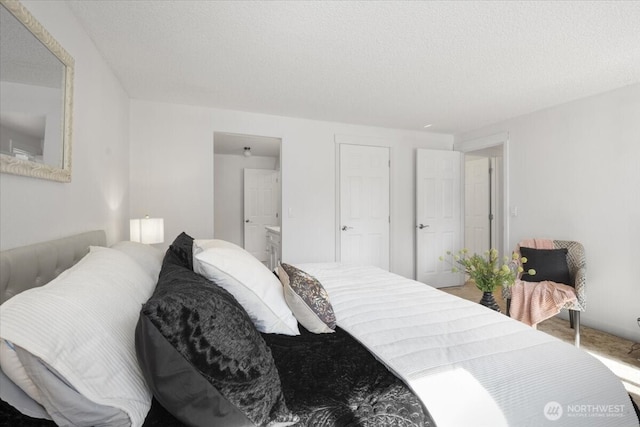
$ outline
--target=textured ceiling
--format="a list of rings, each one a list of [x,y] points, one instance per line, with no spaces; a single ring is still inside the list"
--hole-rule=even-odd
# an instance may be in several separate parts
[[[433,124],[429,131],[457,133],[590,95],[640,82],[640,1],[588,2],[483,1],[373,2],[341,1],[85,1],[67,1],[132,98],[387,127],[422,130],[424,125]]]

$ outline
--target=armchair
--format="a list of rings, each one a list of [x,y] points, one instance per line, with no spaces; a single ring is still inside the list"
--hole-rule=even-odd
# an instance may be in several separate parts
[[[570,325],[574,330],[574,338],[576,347],[580,346],[580,312],[585,311],[586,305],[586,261],[584,248],[582,244],[574,241],[533,239],[520,242],[514,252],[520,253],[520,247],[527,247],[539,249],[558,249],[567,248],[566,258],[571,282],[565,284],[573,287],[576,295],[576,299],[566,303],[560,308],[565,308],[569,310],[570,320]],[[511,287],[504,287],[502,293],[507,305],[507,315],[510,315],[512,291]],[[518,264],[513,264],[511,268],[517,268]]]

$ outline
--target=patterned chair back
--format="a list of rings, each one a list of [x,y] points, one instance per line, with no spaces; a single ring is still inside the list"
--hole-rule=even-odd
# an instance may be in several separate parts
[[[573,287],[574,286],[578,300],[576,307],[566,307],[577,310],[584,311],[586,307],[586,296],[585,292],[586,278],[586,259],[584,247],[581,243],[575,241],[553,240],[554,246],[556,249],[567,248],[567,262]]]

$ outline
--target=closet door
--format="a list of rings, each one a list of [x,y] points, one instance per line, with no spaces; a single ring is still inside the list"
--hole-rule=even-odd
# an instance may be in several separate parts
[[[339,221],[340,233],[340,258],[342,262],[372,265],[389,270],[389,235],[390,225],[389,208],[390,156],[388,147],[380,147],[345,144],[340,144],[340,217]]]

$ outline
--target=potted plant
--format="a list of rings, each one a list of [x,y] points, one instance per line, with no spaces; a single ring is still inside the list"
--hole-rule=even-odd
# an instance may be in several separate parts
[[[452,272],[458,272],[462,271],[467,274],[475,284],[477,288],[483,292],[483,296],[479,303],[500,312],[499,307],[495,301],[493,291],[499,286],[503,286],[508,287],[513,285],[517,276],[524,271],[522,265],[528,261],[525,257],[520,257],[515,251],[511,258],[505,256],[500,258],[497,250],[493,248],[484,253],[484,255],[472,254],[470,256],[468,249],[463,249],[454,254],[450,251],[446,251],[446,257],[440,257],[441,261],[448,261],[452,266]],[[535,270],[529,269],[527,274],[534,275]]]

